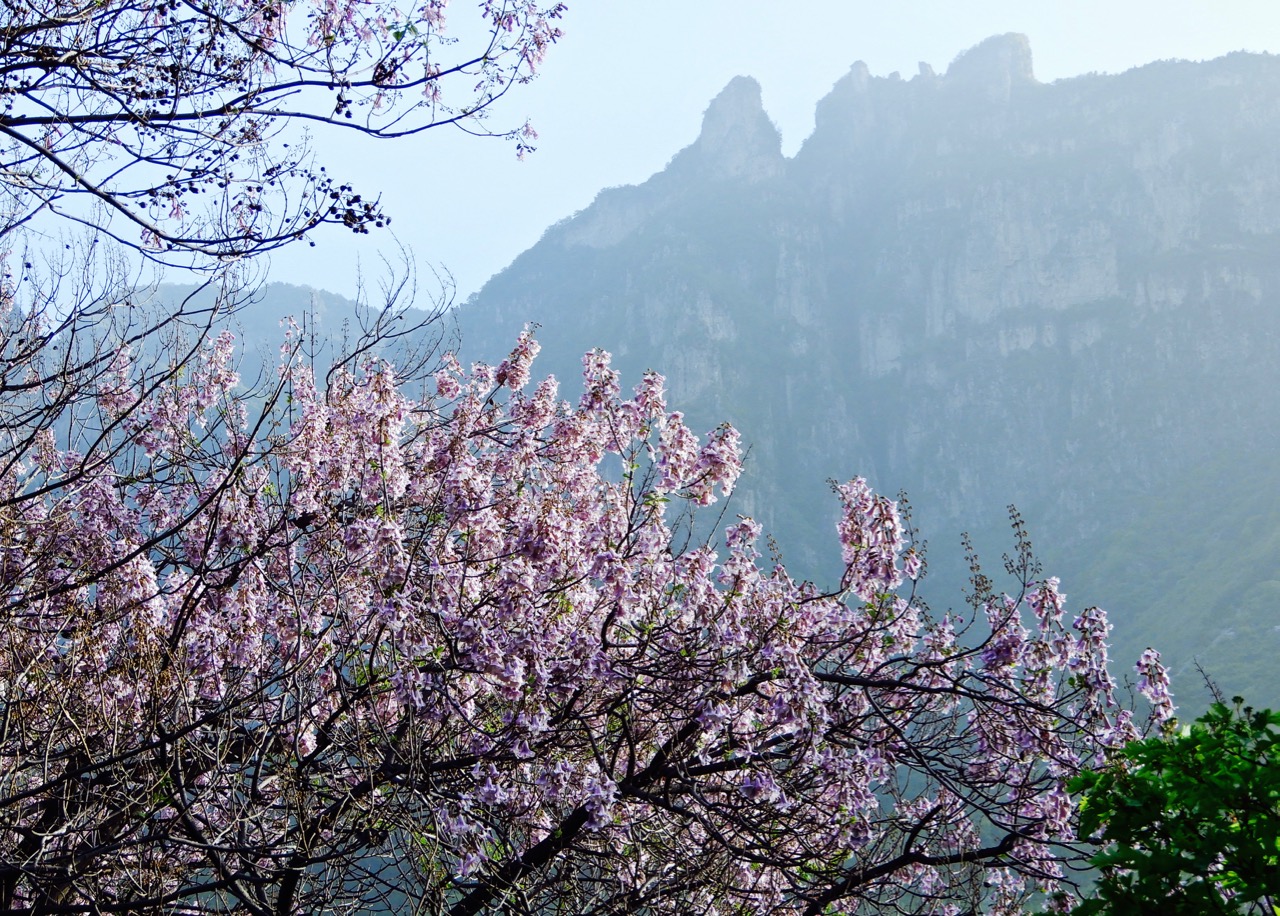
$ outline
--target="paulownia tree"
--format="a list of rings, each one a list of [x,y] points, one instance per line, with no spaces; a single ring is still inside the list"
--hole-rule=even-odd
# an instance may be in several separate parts
[[[287,913],[386,910],[432,913],[1016,913],[1031,893],[1055,890],[1078,855],[1066,781],[1139,732],[1107,669],[1105,616],[1095,608],[1067,618],[1056,580],[1041,577],[1025,549],[1012,561],[1008,596],[979,577],[968,611],[931,615],[915,594],[920,562],[894,506],[857,479],[838,488],[843,567],[825,591],[758,557],[759,526],[747,518],[729,523],[720,549],[675,535],[680,505],[708,505],[730,490],[740,470],[737,433],[723,426],[699,441],[665,402],[661,376],[648,373],[626,398],[604,352],[586,356],[582,398],[564,403],[553,380],[529,381],[537,344],[527,333],[500,366],[464,368],[447,354],[421,387],[374,358],[345,362],[318,382],[289,330],[274,384],[252,399],[239,387],[229,334],[165,350],[167,362],[120,330],[98,330],[79,374],[59,376],[55,357],[70,346],[14,311],[5,316],[6,422],[0,473],[0,909],[28,912]],[[1159,661],[1146,656],[1140,681],[1161,720],[1171,712]]]
[[[486,111],[512,86],[528,79],[558,36],[563,3],[538,0],[481,0],[446,20],[446,0],[398,3],[393,0],[4,0],[0,33],[0,239],[27,225],[48,230],[47,213],[89,225],[93,238],[110,238],[164,261],[202,267],[275,249],[328,222],[363,232],[388,220],[379,204],[313,161],[307,127],[343,129],[381,138],[401,137],[446,124],[487,134]],[[524,151],[533,133],[527,126],[509,133]],[[20,250],[11,237],[5,247]]]
[[[187,306],[150,318],[117,304],[129,278],[100,275],[97,239],[135,247],[157,261],[207,267],[272,250],[330,222],[361,232],[387,219],[380,206],[314,163],[302,127],[312,124],[393,138],[447,123],[482,132],[487,107],[534,68],[558,33],[559,2],[482,0],[451,42],[439,3],[7,0],[0,36],[0,243],[11,274],[41,280],[0,291],[0,910],[35,913],[410,911],[441,913],[1014,912],[1033,890],[1051,891],[1076,853],[1065,780],[1137,731],[1106,670],[1106,619],[1093,608],[1067,624],[1057,586],[1020,550],[1007,597],[978,577],[969,611],[931,616],[915,592],[919,561],[892,504],[856,480],[841,487],[843,568],[825,591],[760,560],[754,522],[732,521],[719,551],[676,534],[677,505],[712,503],[740,470],[736,433],[723,426],[698,443],[651,374],[626,398],[604,354],[588,355],[580,401],[560,402],[553,379],[530,387],[531,337],[495,369],[443,360],[426,389],[371,355],[391,316],[320,382],[291,330],[275,378],[251,391],[239,386],[230,336],[210,333],[217,310]],[[89,254],[34,269],[22,253],[50,215],[87,224]],[[1148,658],[1140,679],[1161,718],[1169,713],[1159,666]]]

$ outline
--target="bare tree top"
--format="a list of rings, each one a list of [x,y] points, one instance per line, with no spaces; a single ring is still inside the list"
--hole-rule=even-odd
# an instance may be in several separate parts
[[[0,236],[11,250],[19,228],[41,226],[49,214],[75,221],[164,263],[204,266],[274,250],[329,222],[362,234],[390,222],[380,203],[327,171],[313,156],[308,128],[323,124],[381,138],[401,137],[448,124],[478,134],[509,136],[522,154],[533,135],[529,126],[493,129],[486,120],[487,109],[513,86],[527,81],[558,36],[559,2],[486,0],[445,20],[445,0],[400,4],[386,0],[4,0],[0,25]]]

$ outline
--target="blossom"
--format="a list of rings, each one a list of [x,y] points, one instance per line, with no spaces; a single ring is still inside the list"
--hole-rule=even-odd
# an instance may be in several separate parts
[[[556,380],[531,381],[537,344],[528,328],[499,367],[443,357],[421,402],[390,363],[371,358],[318,376],[286,341],[279,375],[286,397],[259,425],[210,423],[242,404],[230,336],[213,338],[184,371],[141,385],[138,367],[122,356],[93,389],[111,430],[83,455],[48,429],[31,439],[1,482],[10,508],[0,515],[0,583],[8,600],[0,629],[0,704],[22,706],[21,727],[0,733],[0,803],[29,833],[68,796],[29,747],[73,747],[105,775],[78,799],[84,831],[112,841],[77,878],[90,895],[134,886],[144,871],[134,848],[160,861],[153,890],[195,907],[225,862],[271,888],[301,822],[318,825],[307,841],[308,864],[339,871],[360,842],[416,865],[423,898],[441,910],[467,892],[492,910],[509,882],[537,910],[562,905],[580,873],[612,904],[686,880],[697,891],[671,905],[712,914],[860,907],[844,890],[850,860],[875,866],[908,841],[928,856],[987,849],[984,832],[997,823],[1018,839],[1006,853],[972,852],[996,879],[978,894],[992,912],[1009,912],[1060,870],[1074,816],[1062,783],[1141,726],[1117,700],[1107,665],[1107,617],[1090,607],[1067,628],[1057,580],[1021,581],[968,612],[933,616],[915,595],[920,564],[893,503],[859,477],[837,487],[842,564],[830,588],[794,580],[783,565],[761,559],[759,522],[738,516],[715,538],[688,543],[666,505],[701,506],[731,492],[741,470],[740,436],[726,424],[698,439],[666,401],[661,375],[647,372],[626,400],[607,352],[587,353],[579,403],[559,401]],[[971,899],[964,869],[895,864],[871,891],[896,905]],[[1173,714],[1165,672],[1152,651],[1136,667],[1157,726]],[[0,853],[17,862],[25,847],[0,830]],[[546,854],[545,870],[520,865]]]

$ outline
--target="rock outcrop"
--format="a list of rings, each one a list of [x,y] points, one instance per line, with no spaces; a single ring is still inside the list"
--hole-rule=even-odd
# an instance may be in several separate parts
[[[786,161],[782,153],[780,133],[764,111],[759,84],[752,78],[740,76],[735,78],[711,102],[704,114],[701,130],[697,141],[674,158],[668,170],[685,180],[704,181],[731,180],[757,182],[778,178],[782,174]]]

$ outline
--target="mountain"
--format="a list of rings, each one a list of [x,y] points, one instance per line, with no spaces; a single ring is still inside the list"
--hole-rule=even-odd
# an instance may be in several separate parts
[[[539,370],[575,379],[580,354],[596,345],[611,351],[627,385],[649,366],[667,374],[672,402],[706,428],[729,419],[752,445],[749,473],[731,510],[756,516],[776,535],[790,567],[822,579],[833,568],[835,503],[824,481],[863,475],[885,493],[906,489],[929,547],[936,605],[960,604],[960,531],[970,530],[989,568],[1011,544],[1004,507],[1018,505],[1050,573],[1060,575],[1076,609],[1100,603],[1116,623],[1116,658],[1130,661],[1148,643],[1170,656],[1189,706],[1203,705],[1196,658],[1229,694],[1239,689],[1258,705],[1280,703],[1280,530],[1280,416],[1280,58],[1240,53],[1204,63],[1162,61],[1118,75],[1089,75],[1047,84],[1036,81],[1027,39],[1003,34],[960,55],[942,75],[922,63],[918,76],[880,78],[857,63],[817,106],[815,130],[794,157],[786,158],[753,79],[737,77],[708,106],[698,138],[640,186],[607,189],[586,209],[555,226],[457,311],[466,356],[498,359],[527,321],[541,324]]]
[[[419,308],[408,305],[414,291],[403,285],[385,290],[381,300],[354,300],[318,288],[277,282],[243,286],[230,285],[220,293],[218,286],[163,283],[122,294],[146,314],[170,315],[181,309],[186,316],[176,329],[176,341],[162,333],[141,343],[145,351],[157,355],[177,342],[189,346],[192,339],[204,336],[213,305],[219,305],[214,327],[232,330],[239,350],[240,373],[247,387],[263,380],[274,380],[288,321],[294,322],[303,340],[303,355],[319,367],[326,367],[334,361],[355,352],[389,359],[409,375],[422,363],[433,365],[444,350],[458,348],[457,332],[441,307]],[[377,335],[378,345],[367,348],[362,343]]]

